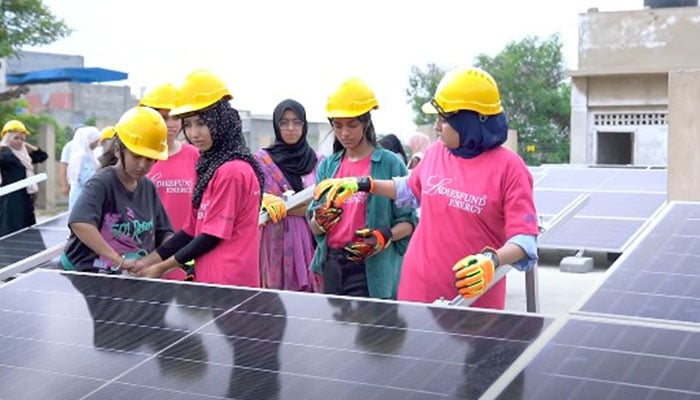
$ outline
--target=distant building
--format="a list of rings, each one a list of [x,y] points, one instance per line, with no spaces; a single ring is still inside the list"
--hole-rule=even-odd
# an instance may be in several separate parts
[[[579,16],[578,70],[571,71],[572,83],[571,106],[571,140],[570,163],[590,164],[667,165],[668,105],[669,71],[700,68],[700,48],[696,41],[700,36],[700,9],[695,1],[691,7],[656,8],[615,12],[599,12],[593,9]]]
[[[72,81],[70,76],[47,83],[27,83],[31,90],[25,97],[29,103],[29,113],[39,113],[43,112],[54,117],[60,126],[73,126],[84,121],[89,118],[94,117],[98,127],[114,124],[125,111],[137,104],[137,99],[131,95],[130,87],[125,85],[119,86],[96,83],[84,83]],[[15,56],[11,56],[5,59],[7,66],[5,73],[9,76],[49,70],[72,70],[85,68],[83,56],[21,51]]]

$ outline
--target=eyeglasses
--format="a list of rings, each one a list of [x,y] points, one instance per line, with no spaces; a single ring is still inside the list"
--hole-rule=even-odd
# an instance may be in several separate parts
[[[304,121],[297,119],[290,120],[286,119],[280,119],[278,122],[280,128],[299,128],[303,127],[304,123]]]
[[[455,114],[455,112],[448,113],[444,111],[444,109],[438,104],[434,98],[430,100],[430,104],[434,107],[440,117],[446,120],[451,116]]]

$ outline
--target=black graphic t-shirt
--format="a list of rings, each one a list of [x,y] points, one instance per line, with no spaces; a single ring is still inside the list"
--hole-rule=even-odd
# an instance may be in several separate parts
[[[69,219],[69,224],[80,222],[95,225],[107,243],[118,253],[127,258],[140,258],[153,251],[172,230],[171,224],[153,184],[148,178],[142,178],[133,192],[126,190],[113,168],[106,168],[97,172],[87,183],[81,195],[72,209]],[[65,249],[62,261],[65,267],[83,271],[92,271],[109,270],[112,265],[111,261],[98,255],[71,233]]]

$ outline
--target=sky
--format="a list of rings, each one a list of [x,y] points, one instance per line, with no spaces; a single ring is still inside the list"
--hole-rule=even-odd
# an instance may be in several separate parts
[[[286,98],[293,98],[304,104],[309,120],[324,121],[326,97],[344,80],[351,77],[360,77],[374,90],[380,108],[371,115],[379,133],[396,133],[406,139],[415,129],[406,94],[411,67],[434,63],[445,68],[470,65],[478,54],[496,55],[508,43],[532,35],[542,37],[560,33],[568,70],[577,68],[578,16],[593,6],[603,12],[643,8],[643,0],[533,0],[529,1],[501,0],[476,1],[472,0],[391,1],[387,0],[295,0],[198,0],[193,2],[174,0],[44,0],[44,4],[74,30],[70,36],[47,46],[33,47],[28,50],[84,56],[85,66],[113,69],[129,73],[129,80],[111,84],[129,85],[137,98],[143,89],[166,81],[181,82],[190,71],[199,68],[210,69],[224,80],[234,96],[233,107],[257,114],[271,114],[276,104]]]

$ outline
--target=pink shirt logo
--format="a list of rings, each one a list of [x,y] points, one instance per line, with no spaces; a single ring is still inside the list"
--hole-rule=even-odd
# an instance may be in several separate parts
[[[442,196],[448,200],[448,206],[472,213],[477,214],[481,214],[487,201],[487,195],[476,195],[460,191],[449,186],[453,182],[453,178],[449,178],[432,175],[426,181],[422,193],[427,196]]]

